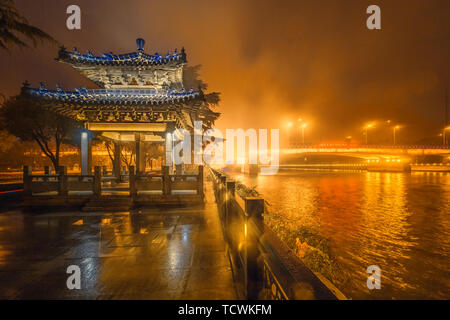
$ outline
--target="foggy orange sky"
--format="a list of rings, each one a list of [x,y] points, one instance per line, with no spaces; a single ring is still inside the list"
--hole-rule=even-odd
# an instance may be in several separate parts
[[[444,124],[444,90],[449,87],[450,65],[450,0],[368,1],[363,0],[277,1],[185,1],[177,0],[155,1],[113,1],[109,0],[81,1],[22,0],[16,2],[21,13],[33,24],[45,30],[70,50],[76,46],[81,53],[90,50],[98,56],[105,52],[124,53],[136,50],[135,38],[141,37],[146,40],[145,52],[166,54],[168,50],[185,47],[189,65],[202,65],[201,76],[209,85],[208,91],[220,91],[222,100],[218,111],[223,114],[217,124],[218,128],[286,128],[286,123],[300,117],[308,121],[307,142],[340,141],[349,134],[357,140],[362,140],[362,126],[372,120],[391,120],[404,126],[398,136],[399,142],[415,142],[426,137],[436,137]],[[0,51],[0,92],[10,95],[18,93],[23,81],[27,80],[36,88],[41,80],[51,89],[58,83],[67,90],[83,86],[96,87],[68,66],[54,61],[58,48],[47,43],[32,50],[13,49],[10,54]],[[72,32],[66,28],[66,7],[71,4],[79,4],[82,12],[82,30]],[[382,30],[371,31],[366,28],[366,7],[372,4],[380,5],[382,13]],[[380,123],[372,134],[382,140],[389,137],[388,128]]]

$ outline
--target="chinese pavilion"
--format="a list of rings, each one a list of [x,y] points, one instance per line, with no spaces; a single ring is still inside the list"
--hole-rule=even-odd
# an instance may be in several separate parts
[[[115,171],[120,169],[120,141],[136,141],[136,173],[145,171],[145,155],[142,151],[144,142],[166,142],[166,152],[172,152],[168,139],[173,139],[173,132],[178,128],[188,129],[192,134],[194,121],[202,121],[205,129],[211,127],[220,114],[212,111],[208,106],[201,88],[186,90],[183,79],[183,70],[187,62],[185,50],[170,52],[165,56],[146,53],[144,49],[145,41],[137,38],[137,51],[125,54],[104,53],[101,57],[91,53],[81,54],[75,47],[72,53],[61,47],[56,60],[68,64],[95,83],[99,88],[95,89],[79,88],[72,91],[63,90],[58,84],[55,90],[49,90],[41,83],[39,88],[24,87],[23,91],[35,98],[48,101],[55,111],[82,122],[86,130],[81,133],[81,161],[82,175],[91,171],[90,130],[105,138],[114,141],[116,157]],[[166,166],[173,165],[166,162]]]

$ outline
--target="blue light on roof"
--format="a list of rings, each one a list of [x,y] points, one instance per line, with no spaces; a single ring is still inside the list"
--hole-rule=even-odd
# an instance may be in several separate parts
[[[88,89],[84,87],[75,89],[75,91],[64,91],[58,84],[56,90],[48,90],[42,84],[39,88],[29,88],[27,92],[32,95],[37,97],[41,97],[52,100],[59,100],[73,102],[95,103],[112,104],[128,104],[132,103],[137,104],[146,104],[174,102],[175,101],[194,98],[200,95],[200,91],[195,91],[191,88],[188,93],[183,90],[177,92],[173,89],[166,90],[144,89],[130,89],[126,90],[120,89]]]
[[[138,46],[138,52],[134,52],[125,54],[116,55],[111,52],[109,53],[103,53],[102,56],[96,56],[90,51],[88,51],[88,54],[81,54],[74,47],[74,52],[62,51],[62,57],[67,57],[71,59],[77,61],[82,62],[107,63],[126,63],[131,62],[146,63],[150,64],[155,63],[165,63],[176,60],[184,59],[185,55],[182,53],[178,54],[176,48],[173,54],[168,53],[165,57],[156,52],[154,55],[150,55],[143,52],[143,49],[140,50]]]

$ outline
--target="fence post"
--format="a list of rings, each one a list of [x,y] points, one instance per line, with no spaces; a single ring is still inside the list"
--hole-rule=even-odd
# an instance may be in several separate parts
[[[130,166],[129,169],[129,181],[130,195],[132,198],[136,197],[137,193],[136,186],[136,181],[135,168],[134,166]]]
[[[199,165],[198,168],[198,175],[197,180],[198,194],[202,197],[204,197],[204,167],[203,165]]]
[[[126,166],[122,166],[122,172],[120,177],[120,181],[125,181],[125,177],[127,173],[126,170]]]
[[[94,169],[94,179],[93,192],[96,197],[100,197],[101,195],[101,184],[102,174],[101,169],[99,166],[95,166]]]
[[[48,176],[52,174],[51,171],[51,167],[49,166],[44,166],[44,175]],[[44,181],[48,181],[49,179],[50,178],[46,177],[45,176]]]
[[[59,195],[67,196],[68,194],[67,174],[67,167],[65,166],[60,166],[58,169],[59,176],[59,180],[58,191]]]
[[[169,173],[169,166],[163,166],[163,195],[170,195],[171,193],[171,179]]]
[[[225,207],[226,186],[226,179],[227,179],[226,175],[222,174],[221,174],[219,179],[220,185],[220,204],[222,212],[222,215]]]
[[[31,188],[32,182],[32,167],[30,166],[24,166],[23,169],[23,179],[24,195],[29,196],[33,195],[32,194],[32,186]]]
[[[235,188],[236,182],[234,180],[230,180],[226,182],[227,187],[227,191],[230,195],[234,197],[235,195]]]
[[[259,251],[258,246],[259,238],[263,232],[263,218],[262,214],[264,213],[264,199],[257,197],[245,197],[246,227],[247,232],[246,237],[246,276],[246,283],[247,299],[254,300],[258,299],[258,295],[262,287],[262,279],[261,268],[258,267],[258,263]]]
[[[107,173],[107,167],[106,166],[102,166],[102,175],[105,175],[106,177]]]
[[[226,181],[226,201],[224,219],[225,233],[229,240],[231,237],[230,233],[231,233],[230,227],[232,220],[231,222],[233,215],[231,201],[234,200],[235,194],[235,181],[231,180],[227,180],[229,181]]]

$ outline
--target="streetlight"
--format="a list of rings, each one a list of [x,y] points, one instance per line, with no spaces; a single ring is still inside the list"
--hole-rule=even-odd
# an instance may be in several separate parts
[[[305,143],[305,137],[304,132],[305,134],[305,128],[307,127],[307,123],[303,123],[301,127],[302,131],[302,143],[304,147]]]
[[[292,122],[288,122],[287,124],[287,128],[288,144],[289,147],[290,143],[290,139],[291,141],[290,136],[290,129],[293,125],[293,123]]]
[[[444,146],[445,144],[445,135],[442,133],[441,133],[437,136],[442,137],[443,141],[442,142]]]
[[[297,120],[300,125],[301,123],[302,125],[303,119],[302,118],[298,118]],[[299,129],[301,129],[301,124],[299,127]],[[299,137],[300,135],[300,130],[299,132]]]
[[[368,145],[368,129],[372,128],[375,126],[372,124],[368,124],[364,127],[365,131],[365,135],[366,145]]]
[[[450,126],[448,126],[444,128],[443,131],[443,135],[442,133],[443,137],[443,144],[446,145],[447,145],[446,131],[449,131],[450,130]]]
[[[396,144],[396,130],[400,129],[401,127],[398,125],[397,125],[393,127],[393,143],[395,147]]]

